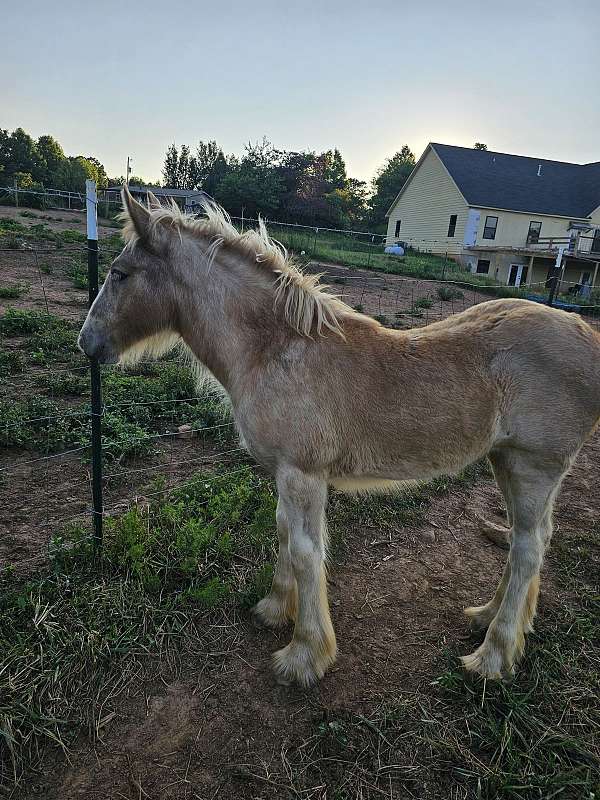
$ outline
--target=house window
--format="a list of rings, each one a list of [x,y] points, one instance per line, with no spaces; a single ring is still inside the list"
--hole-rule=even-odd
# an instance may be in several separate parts
[[[476,273],[483,274],[488,274],[490,266],[490,260],[482,259],[478,259],[476,269]]]
[[[542,223],[535,221],[531,221],[529,227],[527,242],[529,244],[534,244],[538,243],[541,231]]]
[[[498,216],[486,216],[486,218],[483,233],[483,239],[495,239],[498,221]]]
[[[592,253],[600,253],[600,229],[595,231],[591,244],[591,249],[590,247]]]
[[[395,238],[398,238],[400,233],[401,221],[400,219],[396,221],[395,230],[395,235],[394,233]]]
[[[450,237],[454,237],[456,228],[457,219],[457,215],[455,214],[450,216],[450,218],[447,236]]]

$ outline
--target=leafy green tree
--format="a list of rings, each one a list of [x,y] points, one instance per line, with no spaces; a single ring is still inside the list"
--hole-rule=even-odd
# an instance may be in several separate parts
[[[102,163],[96,158],[92,156],[88,156],[83,160],[89,163],[84,167],[88,173],[88,177],[96,181],[98,188],[105,189],[108,185],[108,177]]]
[[[474,143],[474,149],[479,150],[487,151],[489,149],[488,148],[487,144],[479,142]]]
[[[338,149],[326,151],[316,158],[315,163],[321,171],[320,174],[323,180],[331,184],[334,189],[337,188],[342,189],[345,185],[347,177],[345,163]]]
[[[162,171],[165,185],[172,188],[177,188],[179,177],[179,155],[177,147],[174,143],[168,147]]]
[[[227,160],[223,152],[220,150],[207,173],[200,184],[200,188],[212,197],[215,197],[218,190],[218,187],[232,168],[231,162]]]
[[[196,149],[194,165],[195,171],[193,188],[202,189],[208,192],[207,185],[210,182],[213,192],[218,183],[224,176],[225,172],[222,167],[226,162],[222,149],[218,146],[217,142],[213,140],[205,142],[200,139]],[[218,173],[222,173],[219,178]]]
[[[400,151],[386,161],[376,174],[372,184],[373,193],[370,204],[369,223],[374,230],[385,228],[385,215],[398,193],[401,189],[414,168],[416,162],[415,157],[408,145],[403,145]]]
[[[342,188],[337,187],[330,193],[326,195],[327,200],[332,206],[335,211],[336,220],[336,224],[342,227],[360,227],[364,220],[367,208],[367,186],[366,182],[357,179],[347,178]]]
[[[242,211],[246,217],[255,217],[259,214],[268,216],[276,212],[280,206],[284,185],[276,171],[277,155],[270,142],[265,138],[260,142],[246,145],[246,153],[239,163],[231,160],[229,164],[229,171],[216,187],[215,198],[234,215],[241,215]]]
[[[44,184],[49,187],[54,187],[54,177],[66,159],[64,152],[61,146],[55,138],[49,135],[44,135],[39,137],[36,143],[37,152],[44,165],[43,169],[44,173],[41,179]]]
[[[60,166],[56,174],[56,187],[67,191],[82,192],[85,190],[85,181],[93,178],[102,189],[109,182],[104,183],[104,179],[102,175],[99,171],[98,164],[91,160],[82,156],[68,157]]]
[[[7,165],[8,167],[11,152],[10,143],[10,135],[8,131],[0,128],[0,178],[3,182],[8,180]]]
[[[1,145],[3,151],[3,163],[5,179],[12,182],[14,174],[18,172],[30,174],[35,182],[42,180],[45,166],[37,150],[35,140],[20,127],[14,130]]]

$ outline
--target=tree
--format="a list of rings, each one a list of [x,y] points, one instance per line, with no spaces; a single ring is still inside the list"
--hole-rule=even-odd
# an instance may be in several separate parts
[[[244,216],[253,217],[273,214],[280,206],[284,189],[284,185],[275,168],[277,163],[277,152],[265,137],[263,140],[254,144],[247,143],[245,155],[238,164],[232,159],[229,163],[229,171],[216,187],[216,199],[221,203],[234,215],[241,215],[243,209]]]
[[[479,142],[474,143],[474,149],[477,150],[487,151],[489,149],[488,148],[487,144]]]
[[[92,156],[88,156],[83,160],[87,161],[90,167],[85,167],[92,173],[87,176],[96,181],[97,187],[103,189],[108,186],[108,177],[102,163],[96,158]]]
[[[373,193],[370,204],[369,223],[375,229],[385,227],[385,215],[398,193],[401,189],[415,166],[415,157],[408,145],[404,145],[400,151],[386,161],[382,167],[378,170],[372,183]]]
[[[45,165],[37,150],[35,142],[31,136],[25,132],[23,128],[19,127],[9,135],[7,131],[3,131],[2,141],[0,147],[2,153],[4,172],[4,180],[11,183],[16,172],[30,174],[35,182],[42,180],[45,169]]]
[[[367,198],[367,185],[365,181],[351,178],[347,178],[342,188],[336,188],[330,193],[326,195],[328,202],[332,205],[336,212],[336,224],[343,227],[357,227],[361,225],[364,219],[367,206],[366,202]]]
[[[220,150],[208,172],[205,176],[201,184],[200,188],[212,197],[215,197],[218,190],[219,185],[230,171],[232,167],[221,150]],[[199,164],[199,170],[203,168]]]
[[[197,146],[195,156],[195,188],[203,189],[207,192],[206,185],[209,180],[214,184],[214,177],[213,172],[218,161],[220,171],[224,162],[226,163],[223,152],[216,141],[212,140],[207,142],[200,140]]]
[[[58,172],[59,169],[66,159],[63,149],[56,139],[50,135],[43,135],[38,138],[36,145],[38,154],[44,165],[44,173],[41,181],[46,185],[50,187],[54,186],[54,177]]]
[[[168,147],[162,172],[164,180],[166,186],[173,188],[177,188],[179,176],[179,156],[177,146],[173,143]]]
[[[317,157],[315,164],[323,180],[331,184],[333,188],[343,188],[347,177],[345,163],[338,149],[325,151]]]
[[[56,188],[63,189],[67,191],[82,192],[85,190],[85,180],[90,179],[95,180],[99,186],[105,187],[108,183],[108,179],[104,184],[104,179],[98,168],[99,162],[80,156],[75,157],[68,157],[60,166],[56,175],[57,184]],[[103,171],[103,165],[99,164]]]

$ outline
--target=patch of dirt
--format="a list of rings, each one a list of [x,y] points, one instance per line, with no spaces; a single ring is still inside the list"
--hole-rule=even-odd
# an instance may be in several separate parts
[[[311,262],[305,268],[312,272],[323,273],[323,282],[329,285],[329,291],[340,296],[347,304],[368,315],[385,318],[381,320],[383,324],[400,328],[420,327],[465,310],[473,305],[490,300],[491,296],[472,288],[459,287],[440,281],[415,278],[319,262]],[[457,291],[458,296],[446,301],[440,299],[438,289],[449,286]],[[428,307],[418,307],[423,302],[432,304]],[[468,273],[463,278],[468,281]]]
[[[37,462],[38,454],[31,451],[3,449],[0,460],[0,483],[0,568],[12,565],[17,571],[25,573],[42,564],[47,558],[49,541],[72,521],[86,528],[90,528],[91,488],[91,466],[83,460],[86,451],[63,455],[59,454]],[[135,502],[142,504],[149,498],[157,496],[182,483],[197,471],[210,470],[217,464],[234,467],[239,454],[237,441],[231,440],[223,444],[198,438],[186,439],[173,435],[157,440],[151,454],[135,459],[130,459],[123,465],[117,461],[104,463],[103,498],[106,513],[119,513]],[[166,478],[165,487],[158,491],[152,481],[159,475]],[[169,423],[168,430],[176,433],[177,426]]]
[[[318,722],[341,710],[362,714],[394,697],[397,691],[424,690],[439,673],[442,651],[450,645],[467,654],[476,646],[461,610],[467,605],[486,601],[495,589],[506,554],[481,537],[472,512],[501,508],[501,495],[490,480],[433,501],[423,528],[394,530],[388,541],[378,531],[348,530],[342,559],[331,568],[330,599],[340,652],[336,665],[312,691],[280,687],[270,671],[270,653],[286,643],[291,633],[256,630],[245,615],[216,620],[206,635],[212,640],[204,659],[187,664],[183,674],[170,684],[144,686],[137,695],[118,702],[114,719],[104,731],[104,739],[93,748],[81,741],[69,764],[55,765],[52,776],[36,779],[31,795],[60,800],[146,797],[158,800],[189,798],[288,798],[290,789],[268,782],[269,767],[281,773],[281,754],[289,744],[313,733]],[[569,537],[587,530],[600,513],[600,497],[595,489],[600,461],[600,434],[587,444],[563,487],[557,506],[555,537]],[[553,579],[555,557],[551,548],[544,568],[540,612],[564,600]]]
[[[44,224],[54,231],[76,230],[86,234],[86,215],[85,211],[63,209],[55,209],[41,210],[22,207],[16,208],[12,206],[0,206],[0,216],[5,218],[14,219],[24,226],[29,227]],[[104,225],[100,218],[97,226],[99,236],[114,234],[116,229],[113,225]],[[28,216],[23,216],[24,211]]]

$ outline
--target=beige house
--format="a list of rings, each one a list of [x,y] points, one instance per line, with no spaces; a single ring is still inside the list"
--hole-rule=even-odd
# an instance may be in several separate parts
[[[508,285],[526,285],[542,290],[558,260],[561,267],[561,291],[577,292],[585,283],[600,288],[600,162],[582,165],[430,143],[388,211],[387,244],[402,242],[413,248],[451,257],[472,272],[486,275]]]

